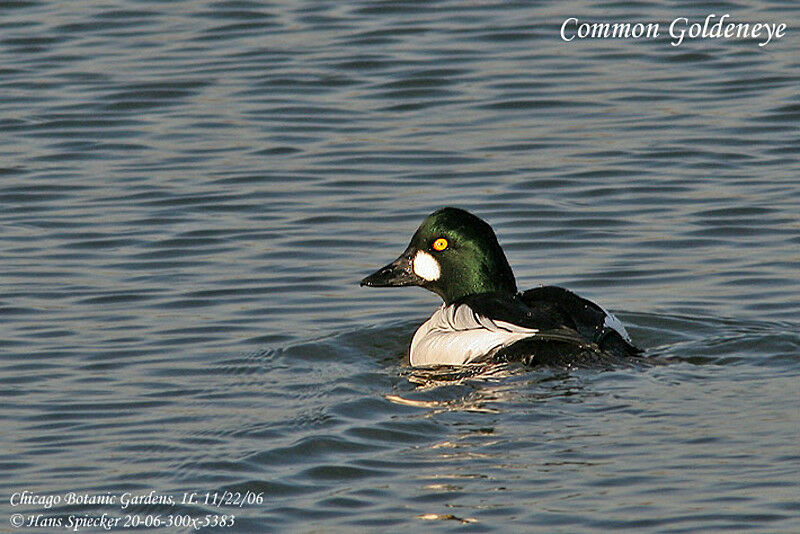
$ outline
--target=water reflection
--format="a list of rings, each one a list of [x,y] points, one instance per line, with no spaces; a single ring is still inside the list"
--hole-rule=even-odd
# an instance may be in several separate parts
[[[536,370],[519,363],[485,363],[466,366],[441,366],[405,368],[398,374],[414,388],[399,394],[388,394],[384,397],[393,403],[432,410],[432,414],[449,411],[460,411],[490,413],[500,413],[500,408],[504,403],[524,401],[535,402],[558,396],[573,394],[576,383],[568,370],[547,368]]]

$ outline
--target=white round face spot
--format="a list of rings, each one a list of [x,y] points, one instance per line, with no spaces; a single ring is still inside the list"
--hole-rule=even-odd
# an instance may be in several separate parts
[[[418,276],[429,282],[434,281],[439,279],[441,272],[439,264],[435,258],[429,254],[423,251],[418,251],[415,256],[412,264],[414,273]]]

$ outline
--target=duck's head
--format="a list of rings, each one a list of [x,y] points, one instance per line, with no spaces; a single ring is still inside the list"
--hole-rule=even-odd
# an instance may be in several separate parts
[[[437,294],[448,304],[468,295],[489,292],[499,292],[516,293],[516,285],[513,273],[491,227],[484,221],[466,211],[456,208],[447,207],[434,212],[425,219],[415,233],[407,249],[394,261],[361,281],[362,286],[378,287],[421,286]]]

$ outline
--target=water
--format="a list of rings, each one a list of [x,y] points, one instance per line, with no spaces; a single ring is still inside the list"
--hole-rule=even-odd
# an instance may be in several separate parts
[[[800,239],[798,6],[785,2],[715,2],[662,7],[648,3],[370,2],[43,2],[32,0],[0,4],[0,251],[0,419],[0,523],[7,532],[14,513],[67,522],[70,517],[150,517],[151,532],[191,531],[192,527],[155,527],[151,517],[234,515],[236,524],[199,530],[221,532],[467,531],[472,532],[653,532],[800,532],[800,336],[798,332]],[[378,290],[357,287],[358,280],[398,255],[425,214],[446,204],[468,208],[494,225],[523,289],[542,283],[563,285],[616,311],[647,355],[670,358],[670,365],[616,370],[499,369],[488,376],[418,373],[402,364],[413,331],[439,303],[422,289]],[[672,48],[668,39],[562,42],[557,33],[563,19],[667,22],[680,15],[702,20],[710,12],[750,22],[787,22],[787,37],[760,48],[755,41],[694,41]],[[68,492],[116,497],[113,504],[10,505],[14,492],[62,496]],[[121,495],[171,495],[176,503],[121,506]],[[213,495],[229,491],[261,497],[242,506],[214,506]],[[181,502],[185,493],[211,494],[211,502]]]

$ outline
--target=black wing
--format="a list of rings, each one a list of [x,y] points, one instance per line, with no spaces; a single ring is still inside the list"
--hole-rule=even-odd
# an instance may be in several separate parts
[[[631,344],[618,332],[606,325],[606,312],[599,306],[563,288],[552,286],[544,286],[513,296],[501,293],[488,293],[471,295],[457,302],[457,304],[466,304],[476,313],[492,319],[539,330],[536,335],[519,341],[489,356],[492,360],[521,361],[531,365],[545,364],[549,365],[591,367],[612,367],[626,362],[628,358],[640,355],[642,351]]]
[[[525,303],[520,295],[511,295],[500,293],[485,293],[467,296],[455,304],[466,304],[475,314],[490,318],[501,328],[499,321],[537,330],[536,334],[528,338],[518,341],[486,357],[495,361],[520,361],[532,365],[567,365],[596,366],[603,356],[599,347],[575,329],[571,322],[565,322],[558,310],[552,310],[547,306],[530,306]]]
[[[609,326],[606,320],[608,315],[600,306],[563,288],[555,286],[543,286],[526,291],[520,295],[522,302],[532,310],[539,314],[554,317],[556,321],[578,332],[585,342],[598,346],[601,351],[622,357],[629,357],[641,355],[642,351],[626,340],[620,332]]]

